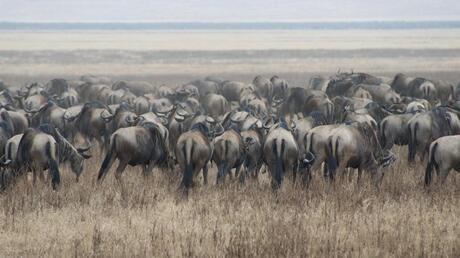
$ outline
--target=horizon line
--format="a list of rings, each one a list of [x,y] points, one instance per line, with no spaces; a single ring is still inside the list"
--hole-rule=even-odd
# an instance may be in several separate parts
[[[182,20],[168,20],[164,21],[148,20],[131,20],[127,21],[107,20],[83,21],[58,21],[54,20],[44,21],[22,21],[0,20],[0,23],[30,24],[102,24],[106,23],[125,24],[129,24],[133,23],[140,24],[146,23],[147,24],[160,24],[183,23],[206,24],[234,24],[257,23],[257,24],[286,23],[292,24],[299,23],[435,23],[456,22],[460,22],[460,19],[406,19],[408,20],[400,19],[375,19],[341,20],[265,20],[229,21],[204,21]]]

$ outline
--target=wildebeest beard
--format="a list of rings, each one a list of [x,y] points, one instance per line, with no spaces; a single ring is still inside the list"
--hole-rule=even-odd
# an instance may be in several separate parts
[[[383,155],[383,150],[378,140],[374,130],[367,124],[365,123],[359,123],[357,127],[361,134],[364,138],[367,144],[367,148],[371,148],[372,153],[373,153],[375,158],[378,159],[382,157]]]
[[[448,112],[447,113],[447,108],[441,107],[440,107],[433,109],[432,113],[434,121],[434,126],[439,129],[440,136],[444,136],[453,134],[452,133],[452,128],[450,122],[450,116]]]

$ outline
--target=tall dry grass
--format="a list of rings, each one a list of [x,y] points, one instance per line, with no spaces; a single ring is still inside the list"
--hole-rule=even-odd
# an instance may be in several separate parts
[[[281,257],[285,256],[360,257],[460,257],[460,190],[457,173],[451,173],[446,184],[425,189],[422,184],[423,166],[408,167],[402,154],[400,160],[387,170],[382,187],[378,190],[370,186],[369,179],[365,177],[361,185],[356,184],[356,172],[351,183],[347,178],[332,185],[325,183],[317,173],[309,190],[305,190],[293,185],[288,177],[279,193],[275,195],[271,190],[267,174],[261,174],[258,181],[249,181],[243,186],[231,180],[223,187],[217,187],[212,183],[205,186],[200,183],[192,190],[188,200],[183,200],[176,191],[179,183],[178,171],[174,172],[155,171],[153,176],[144,181],[140,169],[130,167],[123,175],[123,186],[116,183],[112,171],[100,186],[95,181],[101,158],[90,159],[79,183],[75,182],[74,175],[66,168],[62,169],[63,181],[59,191],[52,191],[49,183],[39,183],[33,187],[26,177],[0,195],[0,256],[43,256],[47,257],[80,256],[117,257],[121,256],[138,257],[150,256],[173,257],[246,256]],[[210,182],[215,182],[215,167],[210,174]]]

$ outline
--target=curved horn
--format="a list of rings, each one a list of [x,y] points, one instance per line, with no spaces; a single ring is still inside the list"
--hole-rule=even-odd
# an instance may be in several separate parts
[[[107,122],[106,123],[111,121],[111,120],[114,116],[114,115],[110,113],[110,111],[108,111],[109,113],[109,116],[104,116],[103,113],[104,115],[104,111],[100,113],[100,117],[105,121],[103,122]]]
[[[180,109],[176,111],[176,115],[177,114],[181,116],[187,117],[189,114],[188,112],[183,109]]]
[[[93,146],[90,145],[86,147],[83,147],[77,148],[77,151],[80,153],[82,153],[87,151]]]
[[[215,131],[214,134],[214,135],[219,136],[223,134],[225,130],[221,124],[218,124],[217,128],[219,129]]]
[[[175,120],[179,122],[183,122],[185,119],[185,117],[178,114],[177,113],[174,117]]]
[[[126,115],[125,121],[129,124],[131,125],[136,123],[137,117],[136,115],[133,119],[133,117],[129,115],[127,117]]]
[[[209,116],[206,117],[206,122],[210,123],[211,124],[215,124],[217,121],[211,117]]]

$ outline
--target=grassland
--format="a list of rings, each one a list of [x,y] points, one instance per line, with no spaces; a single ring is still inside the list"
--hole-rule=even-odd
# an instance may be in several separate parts
[[[60,191],[53,192],[49,184],[38,183],[34,188],[25,178],[0,196],[0,243],[2,256],[92,256],[113,257],[126,256],[195,257],[252,256],[275,257],[312,256],[335,257],[457,257],[460,253],[460,220],[460,190],[458,184],[458,175],[451,175],[444,186],[435,185],[429,190],[422,186],[423,166],[408,167],[403,159],[399,159],[386,173],[382,187],[378,190],[370,186],[368,178],[360,185],[345,179],[328,186],[317,173],[310,189],[306,190],[293,185],[289,177],[278,195],[272,194],[267,175],[262,173],[258,181],[252,181],[243,186],[236,182],[230,182],[220,189],[213,184],[203,185],[199,176],[198,185],[191,193],[188,200],[182,200],[176,190],[179,182],[178,171],[171,172],[155,171],[152,177],[144,180],[139,169],[131,168],[126,171],[123,177],[124,186],[118,185],[112,173],[100,186],[95,181],[100,159],[89,163],[81,180],[78,184],[69,170],[63,170],[64,179]],[[210,182],[215,180],[215,170],[211,169]]]

